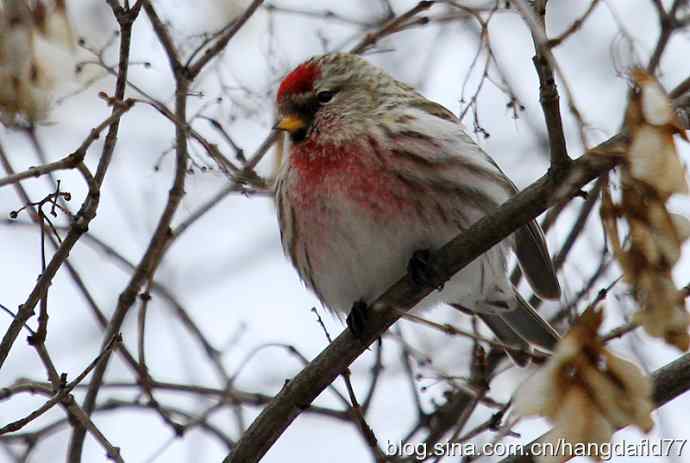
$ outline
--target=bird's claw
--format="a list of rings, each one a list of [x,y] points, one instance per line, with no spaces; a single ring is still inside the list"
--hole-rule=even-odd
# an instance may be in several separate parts
[[[435,288],[435,289],[439,290],[443,289],[444,285],[443,283],[437,284],[434,282],[442,280],[440,273],[431,263],[431,251],[428,249],[422,249],[414,252],[408,263],[407,270],[413,280],[418,286]]]
[[[355,338],[362,339],[363,334],[369,317],[367,304],[361,300],[354,303],[349,314],[346,319],[347,326]]]

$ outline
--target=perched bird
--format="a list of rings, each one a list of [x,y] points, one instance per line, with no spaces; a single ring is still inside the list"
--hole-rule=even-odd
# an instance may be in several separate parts
[[[278,129],[289,132],[288,155],[278,174],[275,191],[282,246],[301,278],[326,307],[339,314],[351,313],[347,318],[350,329],[357,334],[366,322],[367,306],[403,275],[407,267],[423,281],[427,253],[439,248],[514,195],[518,189],[491,158],[466,133],[457,117],[447,109],[429,100],[357,55],[333,53],[312,58],[297,67],[284,78],[277,91]],[[517,292],[507,277],[507,250],[512,247],[532,288],[543,298],[559,298],[560,289],[541,229],[536,222],[531,222],[456,274],[438,291],[419,304],[426,307],[440,301],[475,312],[503,343],[525,350],[532,344],[551,350],[559,336]]]

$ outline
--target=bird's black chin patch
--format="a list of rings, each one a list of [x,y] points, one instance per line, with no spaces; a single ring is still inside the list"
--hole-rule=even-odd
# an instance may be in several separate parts
[[[294,143],[298,143],[303,141],[307,138],[307,134],[308,132],[307,128],[301,128],[290,133],[290,138],[293,144]]]

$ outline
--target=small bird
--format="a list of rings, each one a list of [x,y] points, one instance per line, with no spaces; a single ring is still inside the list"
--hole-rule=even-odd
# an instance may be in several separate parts
[[[338,315],[348,314],[347,323],[354,335],[361,334],[366,322],[368,306],[409,270],[419,284],[429,281],[428,256],[514,195],[518,190],[493,159],[468,136],[457,117],[443,106],[429,100],[359,56],[346,53],[331,53],[309,59],[290,72],[282,81],[277,92],[278,128],[289,133],[288,154],[276,178],[275,195],[283,249],[302,279],[323,304]],[[503,344],[525,351],[532,345],[552,350],[559,338],[557,333],[518,293],[507,277],[507,252],[512,247],[532,288],[541,298],[560,298],[560,288],[541,228],[534,220],[482,255],[450,279],[441,289],[418,304],[424,308],[439,302],[476,313]]]

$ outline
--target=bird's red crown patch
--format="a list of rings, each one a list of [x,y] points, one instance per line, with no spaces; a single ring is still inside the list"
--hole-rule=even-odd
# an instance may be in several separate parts
[[[314,85],[315,80],[319,77],[320,73],[319,67],[313,63],[309,62],[301,65],[296,68],[285,77],[281,83],[277,93],[277,100],[279,101],[287,94],[303,93],[312,90]]]

